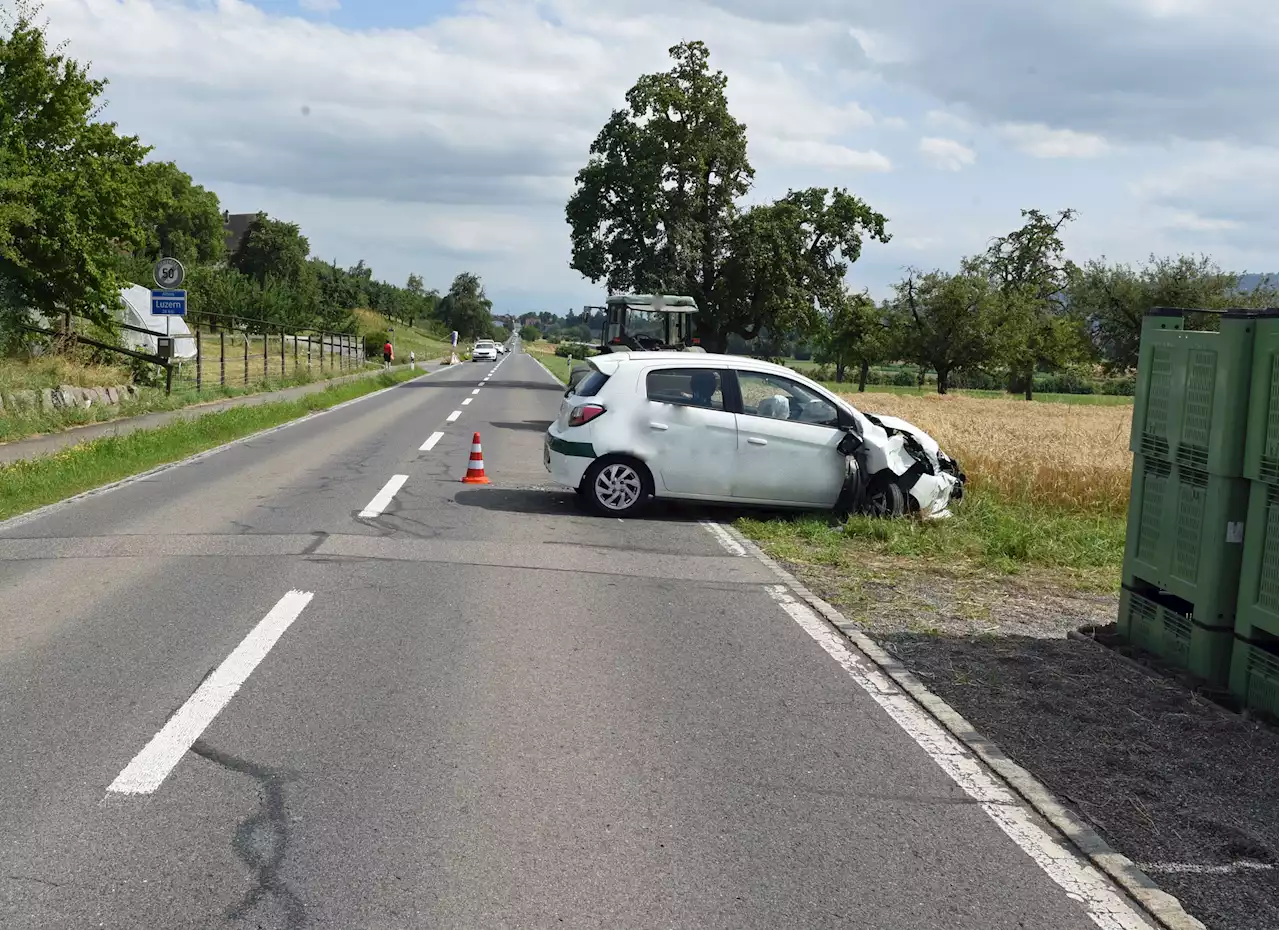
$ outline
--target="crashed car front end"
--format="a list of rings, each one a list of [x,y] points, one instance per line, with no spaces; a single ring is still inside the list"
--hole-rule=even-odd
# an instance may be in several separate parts
[[[958,462],[943,452],[933,438],[910,423],[892,416],[867,414],[850,408],[855,413],[861,431],[856,451],[859,468],[866,481],[878,475],[891,474],[898,486],[910,499],[911,509],[925,519],[939,519],[951,516],[950,505],[963,497],[966,478]]]

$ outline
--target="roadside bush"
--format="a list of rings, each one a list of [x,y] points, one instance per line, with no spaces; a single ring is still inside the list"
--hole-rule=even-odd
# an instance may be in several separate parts
[[[1134,396],[1136,389],[1136,377],[1131,375],[1127,377],[1108,379],[1101,383],[1101,393],[1114,396]]]
[[[918,381],[917,373],[904,369],[893,374],[891,384],[895,386],[906,387],[913,387],[917,385]]]
[[[363,334],[364,353],[366,358],[381,358],[383,347],[389,340],[389,333],[385,331],[367,332]]]
[[[555,355],[559,357],[587,358],[598,353],[591,347],[581,343],[560,343],[556,345]]]
[[[997,391],[1004,389],[1004,380],[1003,376],[980,370],[956,372],[951,376],[950,384],[953,389]]]

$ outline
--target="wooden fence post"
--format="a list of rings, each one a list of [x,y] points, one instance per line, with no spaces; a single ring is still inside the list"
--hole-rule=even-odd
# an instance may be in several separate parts
[[[225,387],[226,383],[225,348],[226,350],[225,339],[225,332],[220,330],[219,333],[220,357],[220,371],[219,378],[220,386]]]
[[[196,363],[196,380],[197,394],[202,390],[202,344],[200,331],[198,325],[195,331]]]
[[[243,382],[246,387],[249,382],[249,333],[247,327],[243,334],[244,342],[244,367]]]
[[[280,356],[282,381],[285,377],[286,350],[285,347],[285,333],[282,327],[281,335]]]

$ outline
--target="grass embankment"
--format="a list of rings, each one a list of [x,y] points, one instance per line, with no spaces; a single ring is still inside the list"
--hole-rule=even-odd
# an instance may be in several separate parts
[[[556,345],[540,341],[532,343],[522,343],[523,348],[547,368],[562,382],[567,384],[570,369],[569,358],[555,355]]]
[[[278,375],[248,384],[206,385],[198,393],[192,384],[176,381],[172,394],[166,395],[162,388],[141,388],[138,398],[115,405],[96,404],[88,408],[78,407],[50,411],[26,409],[18,410],[8,406],[0,413],[0,442],[9,442],[80,426],[181,408],[228,398],[274,391],[320,381],[352,376],[360,371],[327,370],[322,374],[317,368],[310,371],[303,368],[282,377]],[[57,369],[60,379],[54,383],[42,383],[38,387],[57,387],[61,385],[96,387],[124,384],[131,380],[128,372],[115,372],[107,366],[77,366],[73,363]],[[24,378],[22,388],[3,387],[3,392],[7,394],[14,390],[29,390],[36,386],[31,382],[49,380],[45,377]],[[0,363],[0,371],[13,369],[26,363]]]
[[[415,352],[418,362],[434,362],[448,359],[453,349],[448,340],[442,339],[420,328],[393,321],[377,312],[367,309],[356,309],[355,313],[360,333],[381,333],[393,330],[390,334],[396,361],[407,361],[410,352]]]
[[[23,513],[70,496],[191,455],[423,374],[419,371],[401,369],[335,385],[297,399],[243,407],[181,419],[158,428],[99,438],[50,455],[0,466],[0,519]]]
[[[775,555],[802,569],[807,565],[832,578],[847,578],[855,586],[866,580],[872,564],[884,578],[908,569],[959,575],[1024,573],[1059,586],[1107,592],[1118,586],[1124,545],[1130,470],[1128,439],[1132,407],[997,401],[956,396],[909,397],[890,394],[850,396],[860,409],[902,417],[928,432],[961,463],[969,479],[965,499],[954,507],[951,520],[925,522],[852,519],[842,528],[831,528],[822,519],[741,520],[738,527]]]

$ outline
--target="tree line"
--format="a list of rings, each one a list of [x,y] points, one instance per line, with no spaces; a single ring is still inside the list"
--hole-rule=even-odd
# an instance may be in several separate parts
[[[708,351],[804,345],[842,381],[853,367],[863,388],[872,366],[885,362],[910,362],[936,374],[937,391],[944,393],[959,379],[985,378],[1030,398],[1039,374],[1060,371],[1123,373],[1135,367],[1142,316],[1155,305],[1205,310],[1276,306],[1276,282],[1271,278],[1242,289],[1242,276],[1219,268],[1208,256],[1153,257],[1138,267],[1097,259],[1078,264],[1067,258],[1061,232],[1077,212],[1023,209],[1020,226],[993,239],[981,254],[962,258],[955,269],[907,269],[888,300],[877,301],[850,286],[848,273],[866,243],[889,243],[888,219],[855,194],[839,187],[793,190],[770,203],[742,206],[755,176],[747,154],[746,127],[728,111],[724,73],[711,71],[706,44],[694,40],[671,47],[672,69],[641,76],[595,138],[566,207],[572,247],[571,267],[611,292],[658,292],[693,296],[700,307],[696,327]],[[1193,322],[1212,327],[1214,318],[1203,314]]]
[[[399,323],[421,325],[443,335],[456,328],[462,338],[492,335],[491,304],[477,275],[463,272],[444,293],[426,287],[421,276],[412,273],[403,286],[376,280],[364,260],[345,268],[315,257],[298,225],[258,213],[232,253],[227,253],[223,210],[216,194],[197,184],[173,162],[147,161],[151,148],[101,118],[107,81],[91,76],[87,67],[65,56],[65,44],[51,45],[36,18],[40,7],[21,0],[0,24],[0,342],[12,347],[28,338],[23,326],[37,318],[51,321],[78,315],[110,331],[118,321],[121,287],[150,281],[152,264],[162,256],[177,258],[186,268],[190,323],[250,330],[357,332],[356,308],[369,308]]]

